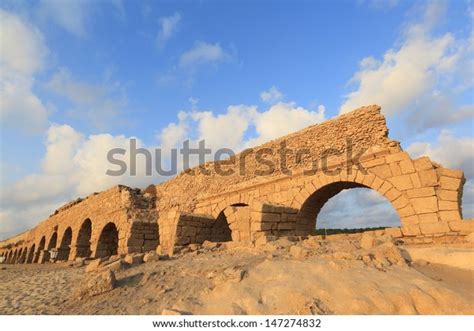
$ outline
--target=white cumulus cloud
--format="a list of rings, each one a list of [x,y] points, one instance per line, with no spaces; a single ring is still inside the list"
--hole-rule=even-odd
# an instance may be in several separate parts
[[[279,91],[277,87],[273,86],[271,88],[265,91],[261,92],[260,97],[262,101],[269,103],[275,103],[279,101],[283,98],[283,94]]]
[[[345,113],[361,106],[369,104],[378,104],[382,106],[382,111],[388,115],[398,115],[408,111],[411,125],[417,124],[420,130],[443,124],[457,122],[468,117],[472,117],[472,111],[466,111],[465,106],[457,107],[455,101],[456,93],[461,92],[472,85],[473,70],[472,65],[473,48],[472,35],[468,39],[458,38],[453,33],[435,34],[434,32],[444,13],[444,6],[439,2],[432,2],[425,6],[421,22],[408,24],[402,36],[400,44],[386,51],[381,59],[377,59],[371,56],[360,60],[359,70],[351,78],[350,83],[355,84],[357,88],[348,94],[340,108],[340,113]],[[437,102],[441,98],[452,107],[446,108],[436,107]],[[429,116],[433,118],[429,121],[422,119]]]
[[[429,156],[432,160],[441,164],[446,167],[457,169],[463,169],[468,179],[474,180],[474,137],[458,137],[448,130],[442,130],[437,138],[436,143],[424,142],[415,142],[408,146],[407,150],[412,157],[416,158],[422,156]]]
[[[47,127],[48,113],[47,107],[35,94],[32,90],[34,83],[34,75],[41,71],[44,65],[48,51],[41,33],[33,26],[20,17],[0,9],[0,92],[0,114],[2,121],[1,126],[22,130],[27,133],[35,134],[43,132]],[[25,122],[25,118],[30,119]]]

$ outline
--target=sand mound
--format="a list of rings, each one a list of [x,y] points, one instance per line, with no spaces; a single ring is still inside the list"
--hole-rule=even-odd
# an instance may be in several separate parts
[[[390,237],[370,238],[342,235],[322,240],[318,237],[302,238],[276,238],[260,241],[257,246],[232,243],[193,245],[184,248],[169,260],[155,254],[124,257],[114,256],[107,260],[47,265],[6,265],[0,271],[0,313],[5,314],[249,314],[474,314],[473,272],[444,265],[428,264],[417,265],[411,262],[407,249]],[[76,295],[89,282],[95,295]],[[112,269],[116,279],[113,286],[98,275],[110,275]],[[450,247],[438,247],[437,250],[449,252]],[[462,248],[472,255],[473,248]]]

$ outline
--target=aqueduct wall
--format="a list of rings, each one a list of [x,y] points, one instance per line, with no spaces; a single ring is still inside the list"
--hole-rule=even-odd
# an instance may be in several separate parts
[[[0,243],[0,255],[7,257],[7,262],[45,262],[53,248],[58,251],[58,259],[73,259],[79,256],[101,256],[153,250],[158,244],[171,255],[174,246],[206,241],[253,241],[261,237],[287,235],[304,236],[314,232],[319,211],[329,199],[345,189],[364,187],[377,191],[389,201],[400,216],[401,227],[387,229],[392,235],[408,239],[463,235],[474,231],[474,222],[462,220],[461,199],[465,179],[462,171],[445,168],[426,157],[411,159],[398,142],[389,139],[385,120],[378,106],[368,106],[242,152],[226,161],[210,162],[182,173],[169,181],[140,190],[119,186],[71,203],[61,208],[53,215],[33,229]]]

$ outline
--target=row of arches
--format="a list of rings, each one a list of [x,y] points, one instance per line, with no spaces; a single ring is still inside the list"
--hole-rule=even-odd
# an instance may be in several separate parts
[[[335,233],[342,232],[359,232],[371,229],[402,226],[398,211],[386,195],[367,185],[353,181],[339,181],[330,183],[317,188],[313,191],[309,190],[302,203],[294,205],[296,220],[291,228],[281,227],[285,230],[275,229],[276,234],[288,234],[305,235],[316,234],[327,229]],[[219,212],[214,223],[210,239],[212,241],[230,241],[235,240],[234,230],[229,215],[241,208],[249,207],[249,203],[239,203],[232,204]],[[247,231],[250,236],[251,231],[249,222]],[[234,210],[229,212],[230,208]]]
[[[50,261],[67,261],[79,257],[87,258],[92,257],[105,257],[118,254],[119,233],[116,225],[112,222],[107,223],[101,230],[94,253],[91,241],[92,233],[92,220],[86,219],[80,227],[74,245],[73,240],[74,236],[72,227],[67,227],[63,233],[60,242],[58,242],[58,231],[56,230],[50,235],[48,241],[46,235],[42,236],[38,244],[34,243],[29,247],[12,248],[0,254],[3,258],[3,263],[13,264],[20,263],[42,263]],[[70,253],[74,250],[74,254]]]

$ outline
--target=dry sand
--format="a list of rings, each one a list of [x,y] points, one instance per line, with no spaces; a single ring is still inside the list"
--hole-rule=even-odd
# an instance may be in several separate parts
[[[64,263],[40,265],[3,265],[0,271],[0,314],[161,314],[165,309],[194,314],[474,314],[474,271],[439,264],[399,262],[380,264],[376,260],[370,261],[366,258],[370,252],[360,249],[356,243],[337,241],[321,243],[301,242],[296,246],[304,250],[292,249],[294,243],[283,240],[257,248],[239,247],[211,250],[196,247],[194,251],[183,252],[170,260],[151,262],[116,271],[117,284],[112,291],[91,297],[77,295],[83,280],[98,272],[85,273],[85,267],[72,267]]]

